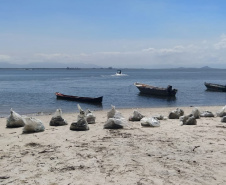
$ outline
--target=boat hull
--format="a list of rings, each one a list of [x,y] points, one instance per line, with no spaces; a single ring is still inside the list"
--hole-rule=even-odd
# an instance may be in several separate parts
[[[174,97],[175,97],[176,93],[177,93],[177,89],[172,89],[171,85],[170,87],[169,85],[168,88],[161,88],[157,87],[144,84],[138,83],[133,84],[140,90],[140,93],[151,95],[159,96]]]
[[[205,81],[204,85],[206,86],[207,90],[211,91],[226,92],[226,85],[222,85],[210,83],[206,83]]]
[[[95,98],[87,97],[83,97],[75,96],[67,95],[57,92],[55,94],[58,100],[59,99],[74,101],[84,102],[93,103],[102,103],[103,97],[103,96]]]

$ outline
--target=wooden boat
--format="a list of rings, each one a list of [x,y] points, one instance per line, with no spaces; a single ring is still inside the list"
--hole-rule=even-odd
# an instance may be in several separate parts
[[[57,98],[57,99],[61,99],[75,101],[85,102],[92,103],[102,103],[103,96],[95,98],[89,97],[81,97],[77,96],[67,95],[57,92],[55,94]]]
[[[176,95],[177,91],[177,89],[172,89],[172,85],[171,87],[170,85],[166,88],[157,87],[149,85],[136,82],[136,83],[133,84],[139,89],[141,93],[152,95],[159,96],[163,96],[174,97]]]
[[[226,85],[222,85],[210,83],[206,83],[205,81],[204,85],[206,86],[207,90],[214,91],[226,92]]]

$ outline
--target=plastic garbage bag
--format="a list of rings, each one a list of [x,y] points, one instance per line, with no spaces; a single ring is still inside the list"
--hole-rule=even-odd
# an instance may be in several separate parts
[[[170,112],[168,118],[171,119],[179,119],[179,117],[184,115],[184,111],[182,109],[178,108],[175,110]]]
[[[57,109],[55,113],[51,119],[49,124],[51,125],[49,126],[60,126],[67,125],[68,124],[66,120],[62,118],[62,110],[61,109]]]
[[[222,123],[226,123],[226,116],[222,117],[221,121]]]
[[[88,123],[86,119],[86,115],[84,111],[82,109],[79,104],[77,106],[79,110],[80,113],[77,118],[77,122],[75,122],[71,123],[70,128],[70,130],[80,131],[84,131],[89,130],[89,128]]]
[[[104,129],[122,129],[124,124],[122,119],[113,118],[109,118],[105,124],[104,125]]]
[[[200,113],[200,117],[214,117],[214,114],[212,112],[208,111],[204,111]]]
[[[112,109],[111,110],[107,112],[107,119],[112,118],[113,118],[116,112],[115,106],[111,105]]]
[[[160,125],[160,121],[158,119],[151,117],[145,117],[141,119],[141,125],[145,127],[159,127]]]
[[[88,109],[86,112],[86,119],[88,124],[94,124],[95,122],[96,117],[93,112]]]
[[[200,110],[196,107],[194,107],[191,114],[195,117],[195,119],[201,118],[200,117]]]
[[[219,117],[221,117],[226,116],[226,106],[223,107],[223,108],[218,111],[217,111],[216,115]]]
[[[145,116],[143,115],[139,112],[136,110],[134,110],[133,113],[133,115],[129,117],[129,121],[139,121]]]
[[[11,109],[10,111],[10,115],[7,119],[6,127],[11,128],[19,127],[23,127],[25,124],[23,117]]]
[[[85,110],[84,112],[83,110],[78,103],[77,106],[79,110],[79,114],[77,119],[79,120],[81,118],[85,118],[86,116]]]
[[[116,111],[114,106],[113,105],[111,111],[108,112],[108,113],[110,112],[110,114],[106,115],[109,117],[110,116],[107,121],[104,125],[104,129],[119,129],[124,128],[127,124],[126,120],[121,114],[119,111]],[[113,117],[111,117],[112,116],[113,114]]]
[[[187,116],[182,116],[179,118],[180,122],[180,125],[196,125],[197,123],[196,119],[195,119],[194,115],[191,114]]]
[[[45,130],[45,128],[42,122],[38,119],[31,117],[27,117],[29,118],[24,118],[25,122],[25,125],[23,129],[23,133],[28,133],[41,132]]]
[[[152,117],[158,120],[166,120],[168,118],[163,116],[163,115],[156,115],[158,116],[154,116]]]

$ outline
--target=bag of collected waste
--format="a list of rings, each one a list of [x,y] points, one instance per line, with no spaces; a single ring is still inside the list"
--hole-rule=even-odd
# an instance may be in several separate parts
[[[194,107],[191,114],[195,117],[195,119],[201,118],[200,117],[200,110],[196,107]]]
[[[224,116],[223,118],[222,116],[221,122],[225,123],[226,121],[226,116]]]
[[[178,108],[175,110],[170,112],[168,118],[171,119],[179,119],[179,117],[184,115],[184,111],[182,109]]]
[[[77,118],[77,122],[75,122],[71,123],[70,128],[70,130],[80,131],[84,131],[89,130],[89,127],[86,119],[86,115],[85,113],[81,108],[79,104],[77,105],[80,113]]]
[[[51,125],[49,126],[60,126],[67,125],[68,124],[66,120],[62,118],[62,110],[61,109],[57,109],[55,113],[51,119],[49,124]]]
[[[151,117],[145,117],[141,119],[141,125],[145,127],[159,127],[160,125],[160,121],[158,119]]]
[[[145,116],[143,115],[139,112],[136,110],[134,110],[133,113],[133,115],[129,117],[129,121],[139,121]]]
[[[24,118],[25,122],[25,125],[23,129],[23,133],[30,133],[41,132],[45,130],[45,128],[42,122],[38,119],[31,117],[26,117],[28,118]]]
[[[208,111],[204,111],[200,113],[200,117],[214,117],[214,114],[212,112]]]
[[[196,125],[197,123],[196,119],[195,119],[194,115],[191,114],[187,116],[182,116],[179,118],[180,122],[180,125]]]
[[[168,117],[164,117],[163,115],[157,115],[152,117],[158,120],[166,120],[167,118]]]
[[[23,117],[11,109],[10,111],[10,115],[7,119],[6,127],[11,128],[19,127],[23,127],[25,124]]]
[[[107,112],[107,119],[112,118],[113,118],[116,112],[115,106],[111,105],[112,109],[111,110]]]
[[[96,117],[93,113],[93,112],[88,109],[86,112],[86,119],[88,124],[94,124],[95,122]]]
[[[111,118],[110,117],[104,125],[104,129],[119,129],[123,128],[123,123],[121,119]]]
[[[218,111],[217,111],[216,115],[219,117],[221,117],[226,116],[226,106],[223,107],[223,108]]]
[[[115,108],[114,106],[115,113],[113,117],[114,118],[109,118],[105,124],[104,125],[104,129],[119,129],[124,128],[127,124],[126,119],[122,116],[120,112],[115,110]]]

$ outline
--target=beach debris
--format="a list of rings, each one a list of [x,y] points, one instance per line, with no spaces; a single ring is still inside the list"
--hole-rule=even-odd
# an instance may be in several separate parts
[[[180,122],[181,127],[183,125],[196,125],[197,123],[197,122],[193,114],[191,114],[187,116],[182,116],[179,118]]]
[[[159,120],[166,120],[168,118],[163,116],[163,115],[157,115],[152,117]]]
[[[199,119],[200,117],[200,110],[196,107],[194,107],[191,114],[196,118],[194,119]]]
[[[49,124],[51,125],[49,126],[60,126],[67,125],[68,124],[66,120],[62,118],[62,110],[61,109],[57,109],[55,113],[51,119]]]
[[[73,122],[71,123],[70,130],[80,131],[84,131],[89,130],[89,128],[86,118],[86,114],[82,109],[79,104],[77,106],[79,110],[80,113],[77,118],[77,122]]]
[[[23,133],[28,133],[41,132],[45,130],[45,128],[42,122],[41,121],[41,120],[31,117],[26,117],[28,118],[24,118],[25,122],[25,125],[23,129]]]
[[[112,106],[112,109],[109,111],[107,116],[108,118],[107,122],[104,125],[104,129],[120,129],[127,125],[126,119],[122,116],[120,112],[115,110],[115,106]]]
[[[204,111],[200,113],[200,117],[214,117],[214,114],[212,112],[208,111]]]
[[[134,110],[133,113],[133,115],[129,117],[129,121],[140,121],[144,116],[145,118],[145,116],[141,114],[141,113],[136,110]]]
[[[171,119],[179,119],[179,117],[184,115],[184,111],[182,109],[178,108],[176,108],[176,110],[171,111],[169,114],[168,118]]]
[[[93,112],[88,109],[87,108],[86,115],[86,119],[88,124],[94,124],[95,122],[96,117],[93,113]]]
[[[13,110],[11,107],[10,114],[10,115],[7,119],[6,127],[10,128],[23,127],[25,124],[23,117],[14,111]]]
[[[107,112],[107,119],[112,118],[113,118],[116,112],[115,106],[111,105],[112,109],[111,110]]]
[[[123,123],[121,119],[111,118],[109,118],[105,124],[104,127],[104,129],[122,129],[123,127]]]
[[[223,118],[222,116],[221,122],[226,123],[226,116],[224,116]]]
[[[223,117],[226,116],[226,106],[223,107],[223,108],[218,111],[217,111],[216,115],[219,117]]]
[[[157,119],[153,117],[145,117],[141,119],[141,125],[145,127],[159,127],[160,125],[160,121]]]

